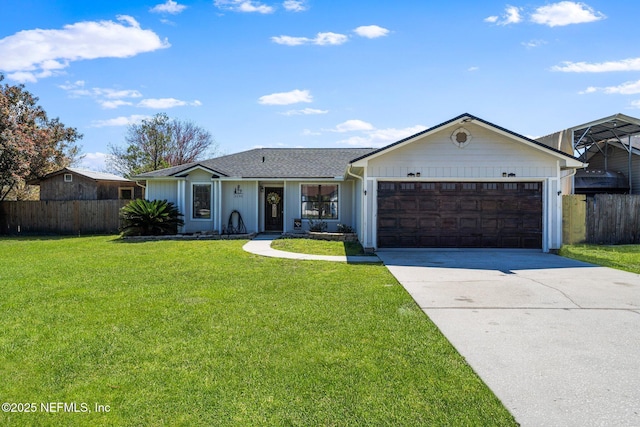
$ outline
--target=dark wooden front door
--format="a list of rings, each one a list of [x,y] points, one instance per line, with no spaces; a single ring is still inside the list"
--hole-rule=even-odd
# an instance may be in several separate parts
[[[283,188],[273,187],[265,187],[265,231],[283,231]]]
[[[378,188],[378,246],[383,247],[442,247],[542,248],[542,183],[532,182],[505,183],[441,182],[380,182]]]

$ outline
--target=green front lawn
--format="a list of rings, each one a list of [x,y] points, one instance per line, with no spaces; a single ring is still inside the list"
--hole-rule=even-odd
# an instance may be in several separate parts
[[[36,403],[36,413],[0,413],[0,425],[296,426],[351,426],[516,425],[512,417],[383,266],[275,259],[244,253],[241,241],[171,241],[128,243],[104,236],[81,238],[42,238],[0,239],[0,402]],[[95,412],[95,404],[109,405],[109,412]],[[44,406],[53,404],[56,413],[43,412]]]
[[[350,242],[328,241],[303,238],[281,238],[273,241],[271,247],[274,249],[297,253],[319,255],[342,256],[362,256],[371,255],[365,253],[359,242]]]
[[[566,257],[595,264],[614,268],[640,274],[640,245],[627,245],[611,246],[589,245],[580,244],[582,245],[566,245],[561,248],[559,254]]]

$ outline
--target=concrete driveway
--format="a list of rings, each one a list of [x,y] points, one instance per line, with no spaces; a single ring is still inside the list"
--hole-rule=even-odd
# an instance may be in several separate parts
[[[376,254],[467,361],[523,426],[640,426],[640,275],[591,265],[536,251],[519,250],[382,250]]]

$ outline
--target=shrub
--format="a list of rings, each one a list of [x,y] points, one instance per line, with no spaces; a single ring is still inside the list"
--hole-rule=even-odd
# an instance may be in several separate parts
[[[341,224],[337,224],[337,232],[340,233],[355,233],[355,229],[352,227],[347,225]]]
[[[156,200],[150,201],[142,199],[137,199],[132,201],[121,209],[120,214],[121,225],[120,230],[124,236],[142,236],[159,235],[176,234],[178,227],[184,224],[184,221],[180,218],[182,215],[174,204],[165,200]]]
[[[324,221],[320,219],[321,220],[309,220],[309,230],[313,232],[322,232],[326,231],[327,227],[327,223]]]

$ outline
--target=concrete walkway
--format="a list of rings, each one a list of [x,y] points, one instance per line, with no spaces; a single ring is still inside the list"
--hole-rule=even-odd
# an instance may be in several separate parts
[[[244,245],[243,249],[248,252],[258,255],[269,257],[303,260],[317,260],[337,262],[356,263],[381,263],[380,259],[376,256],[339,256],[317,255],[295,253],[278,250],[271,248],[271,242],[280,236],[274,235],[259,235]]]
[[[385,250],[376,252],[391,272],[509,410],[522,426],[640,426],[640,275],[579,262],[537,251],[517,250],[475,250],[465,251],[429,250]]]

